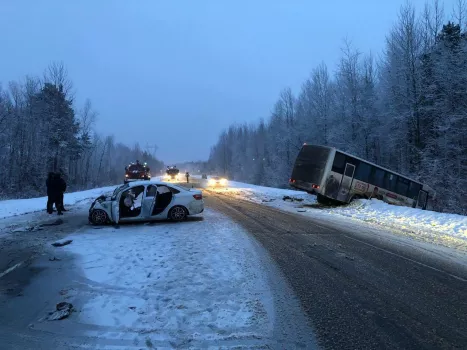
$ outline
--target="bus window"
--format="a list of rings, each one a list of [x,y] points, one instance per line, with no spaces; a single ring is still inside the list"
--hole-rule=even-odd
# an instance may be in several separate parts
[[[395,192],[396,188],[397,176],[391,173],[387,172],[385,173],[384,184],[384,188],[389,191],[394,192]]]
[[[416,200],[420,191],[422,187],[420,184],[414,182],[410,182],[409,189],[407,196],[412,199]]]
[[[332,171],[342,174],[344,173],[345,165],[346,161],[346,157],[344,154],[337,152],[336,152],[332,168]]]
[[[366,163],[362,162],[360,162],[356,169],[355,174],[355,178],[358,180],[366,182],[369,182],[372,166]]]
[[[381,169],[375,168],[374,178],[373,183],[376,187],[384,187],[384,181],[385,171]]]
[[[409,185],[410,180],[398,176],[398,178],[395,192],[401,195],[406,196],[407,196]]]

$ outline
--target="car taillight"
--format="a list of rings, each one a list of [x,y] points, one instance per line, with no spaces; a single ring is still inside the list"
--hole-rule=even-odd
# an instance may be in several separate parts
[[[289,182],[291,183],[295,183],[295,179],[290,179]]]
[[[321,188],[320,187],[319,185],[313,184],[312,183],[312,188],[317,189]]]
[[[202,194],[197,194],[193,195],[193,197],[197,200],[202,200]]]

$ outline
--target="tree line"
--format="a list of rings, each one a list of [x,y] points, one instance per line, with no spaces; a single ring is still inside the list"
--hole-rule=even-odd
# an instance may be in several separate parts
[[[384,52],[376,58],[371,54],[361,54],[348,40],[344,41],[341,58],[333,74],[324,63],[314,68],[296,96],[288,87],[281,92],[268,120],[261,120],[254,125],[236,124],[221,133],[216,144],[212,147],[208,163],[211,171],[223,173],[233,179],[261,185],[285,187],[298,152],[304,142],[333,146],[426,183],[437,191],[436,210],[467,214],[467,64],[466,1],[459,0],[451,18],[445,17],[443,8],[438,0],[426,5],[422,13],[418,13],[410,3],[401,7],[397,21],[387,35]]]
[[[62,63],[52,63],[46,70],[43,77],[27,77],[21,82],[15,81],[9,82],[6,87],[0,86],[0,160],[1,164],[0,177],[0,198],[21,198],[40,195],[45,195],[45,181],[49,171],[64,173],[70,191],[119,183],[123,181],[125,165],[136,159],[147,162],[154,172],[160,171],[164,165],[152,154],[144,150],[137,144],[131,147],[115,141],[113,136],[100,134],[94,129],[97,113],[88,99],[83,106],[77,107],[73,97],[72,84]]]

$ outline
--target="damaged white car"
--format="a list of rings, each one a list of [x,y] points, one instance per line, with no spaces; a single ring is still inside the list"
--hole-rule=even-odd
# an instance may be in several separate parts
[[[199,214],[204,211],[204,202],[201,190],[188,189],[170,184],[159,182],[136,181],[125,184],[116,188],[110,197],[102,196],[98,197],[92,204],[89,210],[89,220],[92,224],[101,225],[108,223],[112,223],[116,224],[126,222],[151,221],[170,219],[176,221],[183,221],[187,216]]]

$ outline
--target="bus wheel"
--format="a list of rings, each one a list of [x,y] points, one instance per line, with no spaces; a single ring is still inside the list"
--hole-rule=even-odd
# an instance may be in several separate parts
[[[329,205],[329,201],[330,202],[328,198],[320,194],[317,194],[317,202],[323,205]]]

